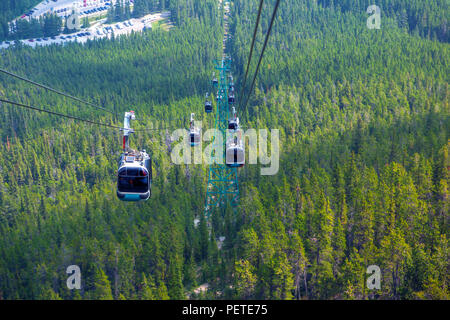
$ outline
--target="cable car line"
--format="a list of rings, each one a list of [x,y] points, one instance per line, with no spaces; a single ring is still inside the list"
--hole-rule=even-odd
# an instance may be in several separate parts
[[[0,102],[2,102],[13,105],[25,108],[54,115],[71,119],[89,123],[92,124],[123,130],[124,128],[107,124],[77,117],[52,111],[47,110],[38,108],[33,106],[27,105],[21,103],[15,102],[1,98],[0,97]]]
[[[151,128],[137,129],[133,129],[134,132],[144,132],[149,131],[166,130],[175,130],[179,128],[172,127],[170,128]]]
[[[275,5],[270,24],[265,40],[263,48],[258,62],[257,67],[255,72],[250,90],[248,93],[246,101],[244,105],[243,104],[243,109],[245,109],[247,105],[254,87],[257,75],[259,71],[260,65],[267,45],[275,19],[277,12],[279,6],[280,0],[277,0],[276,4]]]
[[[0,98],[0,102],[2,102],[13,105],[33,110],[37,111],[42,112],[48,113],[53,115],[71,119],[89,123],[92,124],[103,126],[115,129],[124,130],[124,128],[122,127],[107,124],[77,117],[48,110],[42,109],[32,106]],[[142,129],[133,129],[134,132],[157,131],[158,130],[173,130],[176,128],[144,128]]]
[[[252,42],[250,51],[246,70],[243,83],[242,90],[241,89],[242,95],[243,95],[245,91],[247,78],[248,77],[248,73],[250,66],[251,61],[254,48],[255,40],[256,40],[257,32],[260,20],[264,0],[260,0],[259,11],[258,9],[258,14],[254,30]],[[240,106],[243,105],[241,101]]]
[[[107,112],[118,116],[119,114],[115,112],[86,101],[81,99],[65,93],[47,86],[28,79],[18,75],[6,70],[0,68],[0,72],[4,73],[5,74],[16,78],[34,85],[47,90],[58,94],[63,96],[77,101],[82,103]]]

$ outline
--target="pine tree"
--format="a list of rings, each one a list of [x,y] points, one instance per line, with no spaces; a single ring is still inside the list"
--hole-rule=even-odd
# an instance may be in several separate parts
[[[131,10],[130,3],[128,0],[125,4],[124,13],[124,19],[127,20],[131,19]]]
[[[294,233],[290,238],[289,249],[288,257],[289,263],[292,267],[292,272],[294,279],[294,291],[295,293],[294,298],[301,299],[302,295],[301,289],[302,285],[306,296],[307,296],[307,282],[306,269],[309,262],[308,261],[301,238],[298,234]]]
[[[139,291],[138,296],[139,300],[155,300],[154,291],[155,290],[153,280],[150,275],[149,280],[148,280],[144,273],[142,273],[142,280],[139,286]]]
[[[94,290],[92,293],[92,297],[93,299],[104,300],[113,300],[112,292],[110,284],[110,282],[108,278],[104,272],[101,268],[97,268],[96,271],[93,281],[94,283]]]
[[[399,293],[398,291],[402,283],[408,261],[411,257],[411,247],[406,243],[401,231],[396,228],[392,228],[389,234],[381,241],[381,253],[383,257],[384,269],[382,266],[385,282],[388,284],[383,287],[387,294],[391,295],[395,298],[398,298]]]
[[[90,26],[89,18],[87,17],[86,16],[83,20],[83,28],[89,28]]]
[[[254,273],[254,267],[246,260],[240,260],[235,263],[235,269],[234,286],[236,293],[237,298],[242,299],[248,299],[252,297],[254,293],[256,282],[257,284],[257,278]]]
[[[157,288],[156,293],[156,300],[169,300],[170,298],[168,294],[168,291],[166,286],[164,282],[161,282]]]
[[[272,286],[273,298],[279,300],[288,300],[292,299],[292,292],[294,288],[294,281],[293,276],[290,269],[291,269],[289,264],[285,253],[281,253],[274,261],[273,269]]]
[[[206,220],[203,214],[201,215],[200,216],[200,223],[199,227],[200,237],[200,255],[201,259],[207,259],[208,257],[209,239],[209,235],[206,223]]]
[[[184,290],[182,282],[181,264],[181,260],[179,256],[176,256],[169,260],[172,260],[169,267],[168,280],[168,294],[171,299],[179,300],[184,299]]]
[[[42,293],[39,298],[39,299],[44,300],[62,300],[62,299],[59,295],[59,294],[55,292],[52,288],[46,288]]]

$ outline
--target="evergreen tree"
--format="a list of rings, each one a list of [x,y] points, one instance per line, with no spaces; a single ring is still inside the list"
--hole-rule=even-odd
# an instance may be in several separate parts
[[[240,260],[235,263],[235,278],[234,285],[236,292],[237,297],[241,299],[247,299],[251,298],[254,292],[257,279],[254,273],[254,268],[248,261],[244,260]]]
[[[112,300],[113,298],[109,279],[101,268],[97,268],[93,281],[94,283],[94,290],[92,293],[92,299],[105,300]]]

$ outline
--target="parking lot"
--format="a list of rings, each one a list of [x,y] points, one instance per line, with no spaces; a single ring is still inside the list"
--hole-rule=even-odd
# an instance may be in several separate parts
[[[132,32],[140,32],[147,29],[151,29],[154,22],[166,19],[166,18],[170,17],[170,12],[165,12],[161,13],[150,14],[137,19],[133,19],[113,24],[106,25],[104,23],[107,19],[99,20],[90,27],[79,31],[79,32],[67,35],[63,34],[55,37],[19,40],[22,44],[27,45],[32,47],[56,44],[60,44],[62,45],[69,42],[85,43],[86,41],[104,38],[110,38],[113,32],[115,36],[129,34]],[[8,48],[9,46],[14,45],[14,41],[6,41],[1,43],[0,44],[0,49]]]
[[[115,4],[117,0],[45,0],[29,11],[21,15],[19,19],[23,19],[38,18],[48,13],[55,14],[62,18],[66,18],[71,15],[73,11],[77,11],[81,19],[82,18],[88,16],[88,17],[105,14],[110,7]],[[133,6],[134,0],[130,0],[131,7]]]

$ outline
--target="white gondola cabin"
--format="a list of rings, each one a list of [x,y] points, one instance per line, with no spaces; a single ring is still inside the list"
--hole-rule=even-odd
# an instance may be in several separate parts
[[[240,127],[239,126],[239,119],[236,114],[235,107],[232,108],[232,113],[233,113],[231,118],[228,123],[228,129],[234,132],[238,131]]]
[[[211,113],[213,111],[212,102],[210,101],[208,93],[206,94],[205,107],[205,112],[207,113]]]
[[[135,116],[133,111],[125,113],[123,133],[123,152],[119,160],[119,165],[117,177],[117,197],[123,201],[137,201],[146,200],[151,197],[152,170],[151,157],[147,154],[146,150],[138,151],[130,149],[129,144],[129,134],[133,132],[133,131],[130,127],[131,120],[135,120]]]
[[[238,132],[238,136],[235,136],[229,139],[226,144],[226,165],[230,167],[243,167],[245,163],[245,150],[243,142],[241,136],[241,132]]]
[[[195,114],[193,113],[191,113],[191,119],[190,124],[189,137],[190,145],[193,146],[197,146],[200,142],[201,137],[200,136],[200,129],[196,127],[195,126],[195,122],[194,118]]]

